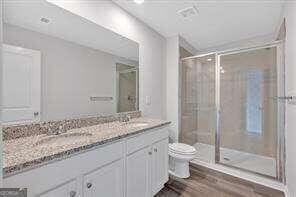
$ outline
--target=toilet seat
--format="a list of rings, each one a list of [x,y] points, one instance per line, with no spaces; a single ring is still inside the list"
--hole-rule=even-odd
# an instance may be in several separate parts
[[[183,155],[195,155],[197,151],[196,150],[194,147],[186,144],[180,143],[171,143],[173,144],[169,144],[169,152],[171,153]]]

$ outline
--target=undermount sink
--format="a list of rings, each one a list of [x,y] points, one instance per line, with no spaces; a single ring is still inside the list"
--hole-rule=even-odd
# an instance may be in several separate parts
[[[144,127],[150,125],[146,122],[127,122],[127,125],[129,125],[133,127]]]
[[[90,133],[66,133],[62,134],[49,136],[47,136],[37,141],[34,145],[35,146],[58,146],[70,144],[84,140],[92,136],[92,134]]]

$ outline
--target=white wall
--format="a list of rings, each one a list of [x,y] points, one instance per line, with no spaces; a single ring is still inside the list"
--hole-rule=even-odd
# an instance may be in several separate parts
[[[25,48],[41,51],[41,85],[42,89],[41,102],[41,120],[45,121],[93,115],[113,114],[116,113],[116,63],[121,63],[133,66],[138,66],[138,62],[133,61],[97,50],[86,47],[60,39],[12,25],[4,24],[3,33],[4,43]],[[107,96],[113,97],[113,101],[91,101],[89,96]]]
[[[286,50],[285,48],[286,56],[286,91],[288,95],[291,94],[296,95],[296,2],[287,1],[284,11],[284,15],[286,19],[286,27],[287,31],[286,38]],[[286,170],[287,184],[290,195],[290,197],[296,197],[296,120],[296,105],[292,105],[288,104],[286,110]]]
[[[166,49],[166,119],[172,121],[171,125],[170,126],[170,140],[174,141],[178,141],[179,121],[179,113],[180,109],[179,98],[179,36],[175,36],[173,37],[167,38]]]
[[[160,35],[112,2],[110,1],[70,1],[48,0],[63,8],[81,16],[95,23],[113,31],[121,35],[139,43],[139,98],[140,96],[139,105],[143,115],[146,116],[163,117],[165,116],[164,105],[165,101],[164,96],[165,87],[163,79],[164,75],[165,54],[165,39]],[[147,105],[145,101],[147,97],[151,97],[151,104]]]
[[[0,0],[0,76],[2,76],[2,31],[3,27],[2,26],[3,22],[2,13],[2,0]],[[2,169],[2,137],[2,119],[1,115],[2,99],[2,91],[0,91],[0,156],[0,169]],[[0,187],[2,187],[2,170],[0,170]],[[0,89],[2,89],[2,77],[0,77]]]

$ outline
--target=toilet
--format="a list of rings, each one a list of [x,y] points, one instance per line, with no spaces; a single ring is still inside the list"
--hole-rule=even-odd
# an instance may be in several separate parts
[[[197,152],[195,148],[192,146],[186,144],[180,143],[172,143],[170,144],[169,145],[168,151],[169,157],[169,173],[174,176],[181,178],[187,178],[190,176],[189,167],[189,161],[195,158]]]

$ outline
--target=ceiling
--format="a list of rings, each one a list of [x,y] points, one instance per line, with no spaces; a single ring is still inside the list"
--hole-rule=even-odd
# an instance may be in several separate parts
[[[18,26],[35,31],[72,42],[95,49],[97,49],[118,56],[133,60],[138,61],[138,44],[111,31],[106,29],[83,18],[45,1],[17,1],[5,0],[3,8],[4,12],[4,22],[7,23]],[[39,20],[42,18],[46,18],[50,20],[50,23],[44,23]]]
[[[205,0],[201,1],[195,0],[147,0],[142,4],[137,4],[130,0],[112,0],[117,4],[124,9],[151,27],[165,37],[180,35],[186,39],[189,43],[199,50],[206,49],[255,37],[260,37],[269,36],[275,33],[280,21],[283,6],[283,2],[277,1],[251,0],[247,1],[241,0],[219,0],[221,1]],[[182,18],[177,12],[180,10],[194,5],[198,10],[198,14],[189,18]]]

